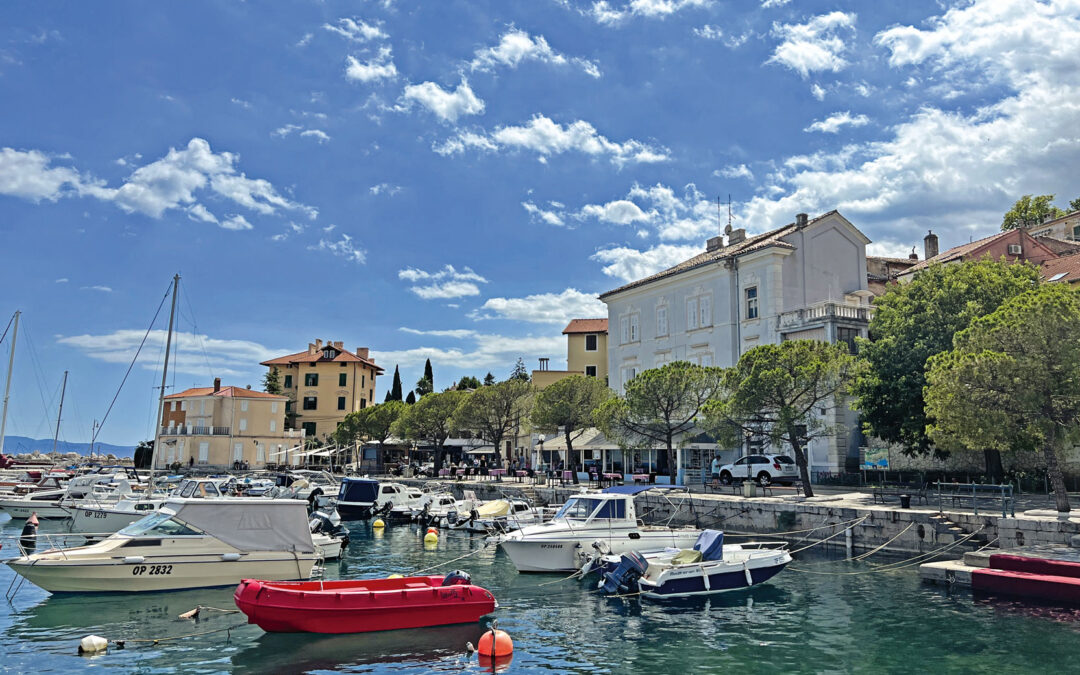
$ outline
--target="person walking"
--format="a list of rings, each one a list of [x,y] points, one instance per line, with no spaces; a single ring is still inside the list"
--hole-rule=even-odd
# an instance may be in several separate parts
[[[721,464],[719,456],[715,456],[711,463],[711,479],[714,487],[719,486],[720,468]]]

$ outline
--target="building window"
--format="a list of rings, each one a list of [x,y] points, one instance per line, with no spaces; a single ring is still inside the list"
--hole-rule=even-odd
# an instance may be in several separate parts
[[[711,310],[711,296],[705,296],[699,297],[699,327],[707,327],[712,325]]]
[[[302,428],[306,437],[311,438],[315,437],[316,433],[316,423],[312,422],[302,422]]]
[[[183,412],[187,410],[187,401],[182,401],[180,404],[180,408]]]
[[[757,286],[751,287],[745,289],[746,305],[746,319],[754,319],[758,318],[758,301]]]
[[[201,464],[206,464],[208,460],[208,456],[209,442],[200,442],[198,450],[198,457],[197,461]]]
[[[256,462],[261,464],[265,462],[265,450],[263,444],[257,444]]]
[[[585,375],[591,377],[597,377],[597,366],[593,365],[587,365],[585,368]]]
[[[269,431],[272,432],[276,432],[276,420],[270,420],[269,425]]]
[[[668,336],[668,323],[667,308],[666,306],[658,307],[656,316],[657,320],[657,324],[656,333],[657,337]]]
[[[247,430],[247,419],[242,417],[239,421],[239,431],[243,432]]]
[[[362,373],[362,377],[361,388],[366,387],[366,375],[363,375]]]
[[[633,314],[629,317],[630,331],[630,342],[638,342],[640,338],[639,314]]]
[[[293,375],[285,375],[284,380],[284,388],[289,389],[287,388],[292,388],[293,384]]]
[[[629,317],[622,317],[620,320],[620,344],[625,344],[630,342],[629,335]]]
[[[200,404],[200,415],[205,415],[206,413],[206,401],[201,399]]]
[[[292,412],[293,401],[289,400],[291,401],[286,401],[285,406],[285,413],[288,414]]]
[[[637,372],[636,367],[628,367],[623,369],[622,373],[624,385],[632,380],[636,376]]]
[[[305,386],[309,387],[318,386],[318,373],[306,373],[305,376]]]
[[[337,410],[345,410],[346,404],[346,397],[340,395],[337,400]]]
[[[597,351],[597,335],[593,334],[589,334],[585,336],[585,351],[592,352]]]
[[[847,344],[849,352],[853,354],[857,352],[857,346],[855,340],[860,334],[859,329],[844,327],[837,327],[836,332],[836,338],[837,342],[841,342]]]
[[[1073,228],[1072,232],[1072,236],[1074,240],[1080,240],[1080,225],[1075,225]]]
[[[691,298],[687,300],[686,309],[686,328],[688,332],[699,328],[698,298]]]
[[[360,408],[363,408],[367,407],[367,399],[361,397],[360,402]]]
[[[278,409],[278,403],[277,401],[273,401],[272,403],[271,401],[271,413],[277,413]]]
[[[242,443],[235,443],[233,450],[233,462],[241,461],[243,457],[243,447]]]
[[[248,403],[250,403],[246,400],[242,400],[241,403],[241,411],[245,412],[248,411]]]
[[[303,410],[313,410],[317,409],[317,397],[311,396],[303,398]]]
[[[347,382],[347,374],[345,373],[339,373],[339,379],[338,377],[339,385],[340,386],[342,387],[346,386]]]

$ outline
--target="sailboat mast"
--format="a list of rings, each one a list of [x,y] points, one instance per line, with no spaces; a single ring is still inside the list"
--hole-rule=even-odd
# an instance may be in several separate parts
[[[162,375],[161,388],[159,394],[158,411],[154,422],[155,426],[154,443],[152,451],[149,485],[147,495],[153,492],[157,456],[159,443],[168,367],[174,323],[179,281],[180,277],[177,273],[174,277],[170,316]]]
[[[14,323],[11,343],[11,347],[3,401],[3,410],[0,416],[0,454],[3,450],[6,430],[6,420],[8,409],[9,395],[13,369],[13,364],[19,320],[21,312],[17,310],[14,315]]]
[[[61,395],[58,412],[56,428],[54,435],[54,440],[52,449],[52,453],[56,453],[62,413],[63,404],[66,391],[66,383],[68,376],[68,371],[64,371],[63,381]]]

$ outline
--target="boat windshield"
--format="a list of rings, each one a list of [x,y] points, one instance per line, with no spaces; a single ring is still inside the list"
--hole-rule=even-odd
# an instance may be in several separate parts
[[[120,530],[118,534],[135,537],[142,536],[187,536],[203,534],[183,523],[173,519],[169,513],[158,512],[143,518]]]
[[[556,514],[555,519],[566,519],[585,520],[594,512],[602,500],[590,498],[571,497]]]

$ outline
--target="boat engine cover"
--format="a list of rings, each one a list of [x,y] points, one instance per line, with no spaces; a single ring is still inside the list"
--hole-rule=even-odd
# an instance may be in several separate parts
[[[637,581],[647,571],[648,561],[638,552],[629,552],[622,555],[619,564],[613,572],[604,572],[604,579],[601,587],[603,592],[607,594],[623,594],[636,589]]]
[[[471,577],[467,572],[460,570],[456,570],[447,574],[442,583],[442,587],[456,585],[471,585]]]

